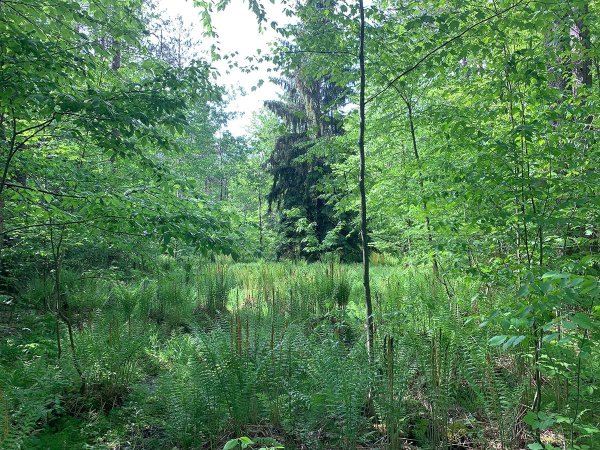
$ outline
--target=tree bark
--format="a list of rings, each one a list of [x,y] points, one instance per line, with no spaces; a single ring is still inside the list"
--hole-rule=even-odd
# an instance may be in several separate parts
[[[360,77],[359,112],[360,117],[359,134],[359,143],[358,141],[360,163],[359,172],[360,210],[362,251],[363,275],[363,281],[365,297],[367,337],[367,349],[370,363],[372,363],[373,357],[373,349],[374,329],[372,303],[370,285],[369,262],[368,234],[367,225],[367,212],[365,182],[365,126],[366,122],[365,111],[365,90],[366,84],[364,46],[365,34],[365,17],[363,0],[359,0],[360,28],[360,42],[359,55]]]
[[[589,7],[587,2],[578,7],[574,7],[573,16],[573,24],[571,27],[570,33],[574,41],[575,64],[573,69],[575,80],[573,87],[573,94],[577,96],[579,87],[584,86],[591,89],[592,83],[592,70],[591,72],[592,63],[588,53],[591,48],[590,32],[586,22],[589,14]]]

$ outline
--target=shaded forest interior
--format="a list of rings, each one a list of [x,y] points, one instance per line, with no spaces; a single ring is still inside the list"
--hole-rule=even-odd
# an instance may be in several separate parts
[[[189,0],[196,19],[170,17],[154,0],[0,0],[0,449],[461,449],[600,450],[600,33],[600,4],[597,0],[525,1],[283,0],[268,6],[259,0]],[[278,37],[250,58],[222,51],[214,18],[230,8],[249,9],[257,27],[270,29]],[[232,129],[234,91],[225,85],[218,64],[246,76],[269,66],[266,82],[281,92],[260,106],[243,134]],[[271,8],[278,8],[285,20],[272,20]]]

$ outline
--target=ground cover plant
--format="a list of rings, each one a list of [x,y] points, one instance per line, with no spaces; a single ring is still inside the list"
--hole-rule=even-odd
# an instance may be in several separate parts
[[[523,311],[524,297],[512,298],[512,292],[486,288],[481,282],[466,278],[450,282],[452,295],[428,271],[397,265],[374,266],[373,275],[377,352],[370,366],[365,341],[359,266],[334,263],[240,263],[166,259],[142,280],[137,274],[126,280],[87,279],[73,275],[66,299],[75,344],[58,354],[54,315],[45,309],[41,279],[30,283],[23,294],[29,303],[13,312],[11,331],[2,345],[3,447],[64,448],[86,444],[96,448],[164,448],[220,448],[237,436],[277,440],[288,448],[448,448],[521,448],[535,441],[537,434],[548,448],[569,445],[593,449],[596,441],[598,348],[593,339],[597,324],[579,312],[598,281],[550,275],[543,280],[533,280],[528,289],[536,309]],[[93,306],[80,298],[99,298]],[[215,292],[226,292],[218,301]]]
[[[215,449],[461,449],[600,450],[600,147],[598,138],[600,102],[600,3],[596,0],[545,1],[511,0],[355,0],[188,0],[0,0],[0,449]]]

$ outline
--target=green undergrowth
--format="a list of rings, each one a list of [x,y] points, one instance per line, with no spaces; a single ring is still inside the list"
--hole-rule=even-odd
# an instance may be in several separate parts
[[[4,337],[0,342],[0,448],[220,449],[229,441],[245,435],[257,442],[268,438],[290,449],[419,448],[597,448],[599,364],[597,316],[583,314],[583,304],[596,291],[580,289],[582,282],[569,286],[565,277],[542,290],[518,295],[515,288],[495,289],[474,279],[435,278],[429,270],[393,265],[376,265],[373,269],[376,339],[372,365],[366,352],[360,267],[331,261],[313,264],[208,262],[162,258],[154,270],[122,280],[69,272],[63,277],[66,309],[73,333],[72,347],[64,320],[58,322],[61,351],[57,346],[56,318],[46,309],[54,294],[52,284],[37,276],[24,285],[17,298],[20,306],[2,326]],[[562,293],[572,300],[565,306],[549,306],[552,318],[544,318],[543,302]]]

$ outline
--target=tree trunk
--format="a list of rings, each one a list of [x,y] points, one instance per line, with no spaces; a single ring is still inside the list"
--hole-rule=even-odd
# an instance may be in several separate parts
[[[359,110],[360,117],[359,134],[359,157],[360,161],[359,176],[360,206],[361,232],[363,272],[363,281],[365,296],[367,337],[367,349],[370,363],[372,363],[373,357],[373,346],[374,332],[372,302],[371,297],[369,267],[369,256],[366,203],[365,178],[365,125],[366,121],[365,114],[365,87],[366,83],[365,68],[364,43],[365,37],[365,17],[363,0],[359,0],[360,26],[360,45],[359,54],[360,76],[360,87]]]
[[[578,95],[578,89],[583,86],[587,88],[591,88],[592,82],[591,60],[589,54],[591,47],[590,32],[586,22],[589,14],[589,7],[587,2],[580,6],[573,8],[573,24],[571,27],[570,33],[574,41],[574,45],[575,61],[573,71],[575,77],[575,81],[573,85],[573,94]]]

